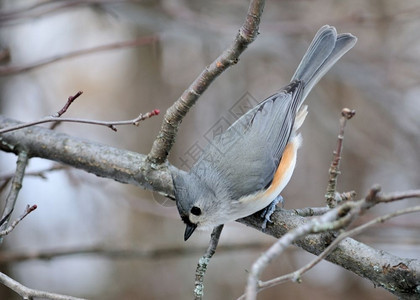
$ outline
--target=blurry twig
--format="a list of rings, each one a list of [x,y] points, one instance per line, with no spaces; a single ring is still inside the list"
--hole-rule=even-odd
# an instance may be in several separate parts
[[[23,72],[42,66],[61,60],[94,53],[116,49],[141,46],[144,45],[151,44],[157,41],[157,36],[147,36],[131,40],[120,42],[113,43],[104,45],[75,51],[46,58],[33,63],[28,64],[23,66],[0,66],[0,76],[4,76],[11,75]]]
[[[229,67],[237,63],[240,55],[246,49],[248,45],[254,41],[257,36],[261,17],[265,2],[262,0],[251,0],[249,6],[245,21],[239,30],[232,45],[222,52],[211,64],[207,66],[175,103],[166,111],[160,132],[154,142],[151,150],[147,157],[149,161],[156,164],[162,164],[166,159],[172,147],[180,124],[182,120],[191,108],[210,85],[219,75]]]
[[[0,231],[2,231],[6,228],[8,223],[10,219],[11,214],[15,206],[16,201],[20,190],[21,189],[25,171],[29,159],[27,153],[24,151],[20,151],[18,156],[15,174],[13,178],[11,188],[6,200],[1,219],[2,224],[0,226]],[[0,244],[2,243],[3,239],[0,237]]]
[[[10,53],[9,49],[2,48],[4,49],[0,49],[0,63],[5,63],[5,62],[10,60]]]
[[[2,237],[10,233],[26,216],[37,208],[37,205],[31,205],[33,206],[28,205],[27,206],[23,214],[17,219],[8,227],[0,232],[0,237]],[[2,225],[4,222],[6,217],[0,221],[0,225]],[[9,217],[10,217],[10,215],[6,216]]]
[[[129,2],[140,2],[135,0],[76,0],[54,1],[49,0],[41,2],[18,9],[12,11],[0,12],[0,24],[6,25],[15,23],[19,20],[38,18],[41,16],[59,11],[63,9],[70,8],[75,6],[107,4]]]
[[[0,252],[0,264],[20,262],[31,260],[50,260],[56,258],[65,256],[86,255],[96,255],[116,259],[155,259],[157,260],[171,258],[176,258],[185,256],[189,256],[193,254],[202,253],[202,246],[194,246],[186,248],[182,246],[161,247],[157,248],[146,247],[140,248],[136,247],[130,248],[112,248],[102,245],[94,245],[92,246],[86,246],[66,247],[54,249],[29,250],[20,252],[15,250],[5,251]],[[254,242],[248,242],[246,243],[231,244],[225,245],[220,245],[217,250],[220,253],[247,251],[260,251],[268,246],[268,243]]]
[[[39,177],[43,179],[46,179],[46,173],[50,173],[49,172],[62,170],[68,168],[68,166],[61,165],[57,164],[56,164],[52,166],[38,171],[27,172],[26,171],[25,176],[32,176]],[[6,184],[13,178],[14,174],[13,172],[13,174],[9,174],[1,175],[0,177],[0,181],[6,181],[0,187],[0,191],[1,191],[4,184]]]
[[[40,124],[50,122],[70,122],[90,124],[104,126],[108,127],[114,131],[118,129],[114,126],[125,125],[133,125],[138,126],[140,122],[144,120],[159,114],[160,112],[158,109],[142,114],[135,118],[131,120],[115,121],[102,121],[86,119],[70,118],[60,118],[67,110],[74,100],[79,97],[83,93],[80,91],[74,95],[69,97],[65,105],[55,114],[36,121],[29,122],[20,124],[15,126],[0,129],[0,134]]]
[[[344,129],[348,120],[352,118],[355,114],[355,111],[347,108],[344,108],[341,113],[342,117],[340,119],[340,128],[337,143],[336,149],[333,153],[334,156],[329,169],[329,175],[330,173],[327,189],[326,195],[325,196],[328,207],[332,208],[336,206],[339,201],[340,203],[339,195],[336,190],[337,180],[338,175],[340,174],[339,167],[343,145],[344,133]]]
[[[196,269],[195,278],[194,299],[198,300],[203,298],[204,286],[204,276],[207,270],[208,265],[210,261],[216,250],[224,225],[223,224],[214,228],[211,237],[208,247],[204,255],[200,258]]]
[[[29,299],[40,298],[44,299],[63,300],[82,300],[82,298],[79,298],[63,295],[32,289],[25,286],[4,274],[0,272],[0,282],[14,291],[18,294],[24,299]]]

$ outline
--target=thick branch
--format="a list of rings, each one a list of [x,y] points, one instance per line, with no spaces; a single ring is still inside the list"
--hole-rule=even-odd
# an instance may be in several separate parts
[[[158,169],[151,168],[144,155],[92,142],[47,129],[37,126],[35,126],[0,135],[0,149],[7,152],[17,153],[22,149],[26,150],[29,156],[44,158],[66,164],[86,171],[101,177],[110,178],[120,182],[136,185],[145,189],[152,190],[171,196],[173,195],[172,179],[165,165]],[[1,116],[0,117],[0,128],[15,126],[21,123]]]
[[[237,63],[240,55],[255,39],[258,33],[258,29],[261,15],[263,10],[265,1],[259,0],[252,0],[249,6],[247,16],[234,41],[230,47],[229,47],[199,75],[189,87],[181,96],[167,111],[164,118],[161,129],[156,139],[148,156],[148,159],[155,164],[160,164],[166,161],[168,155],[174,143],[178,128],[182,120],[201,95],[219,75],[229,67]]]

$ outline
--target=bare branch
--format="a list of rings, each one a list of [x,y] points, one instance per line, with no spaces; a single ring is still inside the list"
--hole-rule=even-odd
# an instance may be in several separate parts
[[[259,283],[259,291],[288,281],[300,281],[301,276],[312,268],[328,256],[338,245],[341,241],[345,239],[359,234],[364,231],[368,228],[376,224],[384,222],[394,217],[410,213],[420,212],[420,206],[416,206],[394,212],[374,219],[351,230],[341,233],[321,254],[309,263],[296,271],[264,282]]]
[[[8,223],[10,219],[11,214],[14,209],[17,198],[20,190],[22,186],[22,182],[24,177],[25,170],[29,160],[27,152],[23,151],[19,151],[18,156],[15,174],[13,178],[11,188],[9,193],[6,199],[6,203],[2,215],[1,222],[0,231],[2,231],[6,228]],[[0,237],[0,244],[4,240]]]
[[[140,259],[157,259],[170,258],[196,254],[202,252],[202,247],[196,246],[186,248],[181,246],[158,248],[152,248],[148,247],[140,248],[109,248],[102,245],[96,246],[82,246],[70,248],[47,250],[39,250],[20,252],[13,251],[7,252],[0,252],[0,264],[18,262],[30,260],[50,260],[57,257],[77,255],[83,255],[90,254],[104,256],[117,259],[131,259],[135,258]],[[257,250],[267,246],[267,244],[256,242],[250,242],[250,243],[222,245],[218,248],[218,252],[231,252]]]
[[[70,106],[77,98],[83,94],[83,91],[80,91],[75,94],[76,95],[70,96],[69,96],[67,101],[65,105],[55,114],[54,113],[53,117],[60,117],[67,111]]]
[[[202,253],[202,246],[192,246],[187,248],[183,246],[166,247],[162,248],[140,247],[115,248],[102,245],[94,245],[92,246],[80,246],[51,249],[47,249],[19,251],[0,251],[0,264],[19,262],[31,260],[49,260],[60,257],[66,256],[89,255],[94,255],[106,257],[114,259],[154,259],[156,260],[188,256]],[[269,246],[267,243],[253,242],[244,243],[221,245],[218,248],[218,253],[249,251],[261,250]]]
[[[154,43],[158,40],[156,36],[146,36],[148,37],[143,37],[132,40],[117,42],[100,46],[98,46],[86,49],[78,50],[64,54],[62,54],[43,59],[39,61],[27,65],[21,66],[0,66],[0,76],[6,76],[15,74],[31,70],[35,68],[47,65],[57,61],[85,55],[94,53],[116,49],[126,48],[131,47],[136,47],[150,44]]]
[[[420,206],[413,207],[397,211],[375,219],[340,235],[314,260],[300,269],[292,273],[264,282],[258,280],[262,271],[273,259],[281,254],[288,246],[310,233],[317,233],[329,230],[335,230],[345,227],[355,218],[374,205],[380,203],[382,199],[384,202],[402,200],[408,198],[420,198],[420,190],[416,190],[379,196],[380,187],[373,187],[366,197],[356,202],[346,202],[321,216],[310,220],[306,223],[300,225],[289,231],[285,234],[253,264],[248,280],[246,292],[246,299],[256,299],[256,295],[260,290],[291,280],[296,281],[300,281],[300,277],[323,259],[327,258],[336,247],[338,247],[340,242],[349,237],[358,234],[369,227],[397,216],[420,211]],[[397,265],[404,269],[404,278],[408,278],[406,282],[411,282],[415,283],[415,275],[419,267],[418,262],[412,269],[404,262],[400,261]],[[395,293],[395,286],[391,289],[391,285],[388,278],[382,280],[380,285],[390,291]],[[369,263],[372,264],[373,257],[371,255]],[[384,272],[385,278],[388,272]],[[372,276],[367,278],[372,280]],[[356,266],[360,267],[360,263]]]
[[[128,125],[132,125],[139,126],[140,122],[151,117],[159,114],[161,112],[157,109],[153,110],[144,114],[141,114],[135,118],[130,120],[114,121],[103,121],[86,119],[72,118],[51,117],[51,116],[35,121],[30,122],[21,124],[13,127],[5,128],[0,130],[0,134],[9,132],[32,126],[50,122],[67,122],[87,124],[103,126],[107,127],[116,132],[117,128],[114,126]]]
[[[383,195],[380,192],[380,186],[376,186],[371,189],[371,190],[366,198],[366,202],[374,204],[383,203],[387,203],[406,199],[413,198],[420,198],[420,190],[410,190],[402,192],[391,193]]]
[[[27,206],[23,214],[17,219],[7,228],[1,231],[0,232],[0,237],[2,237],[9,234],[26,216],[37,208],[37,205],[31,205],[33,206],[28,205]],[[3,224],[3,219],[0,223]]]
[[[157,115],[160,113],[160,110],[156,109],[150,112],[144,113],[146,114],[141,114],[137,117],[131,120],[117,121],[102,121],[86,119],[70,118],[60,118],[67,110],[70,106],[83,92],[79,90],[74,96],[70,96],[67,101],[65,105],[56,113],[54,115],[45,117],[39,120],[25,123],[1,129],[0,130],[0,134],[9,132],[32,126],[50,122],[69,122],[89,124],[105,126],[111,129],[116,132],[117,128],[114,126],[127,125],[132,125],[139,126],[139,123],[144,120]]]
[[[255,39],[258,33],[260,18],[264,7],[265,1],[261,0],[252,0],[249,6],[245,22],[240,29],[232,45],[225,50],[219,57],[208,66],[202,72],[174,104],[166,111],[160,132],[154,142],[147,159],[155,164],[161,164],[166,161],[168,155],[173,145],[180,123],[185,116],[198,99],[218,76],[229,67],[237,63],[240,55]]]
[[[333,153],[333,159],[330,166],[329,172],[330,176],[328,182],[327,191],[325,196],[327,204],[330,208],[336,207],[337,203],[341,201],[340,196],[337,192],[336,189],[338,175],[340,174],[339,167],[341,158],[341,154],[343,146],[344,135],[344,131],[347,121],[351,119],[355,115],[355,111],[347,108],[343,108],[341,113],[342,117],[340,119],[340,128],[337,143],[336,149]]]
[[[317,233],[325,231],[338,229],[341,228],[349,223],[350,219],[344,223],[336,223],[335,221],[340,219],[344,207],[351,205],[351,202],[346,202],[341,206],[329,211],[323,215],[312,219],[306,223],[289,231],[284,235],[265,252],[256,260],[252,266],[248,279],[246,290],[246,300],[254,300],[259,290],[260,282],[259,284],[259,279],[262,272],[268,265],[271,261],[280,255],[294,242],[310,233]]]
[[[171,174],[167,168],[152,168],[148,162],[145,155],[112,147],[78,138],[37,126],[28,128],[3,134],[1,136],[0,150],[11,152],[18,154],[20,149],[26,149],[31,157],[38,157],[48,159],[81,169],[99,176],[112,179],[123,183],[127,183],[142,187],[144,189],[152,190],[173,197],[173,188]],[[18,126],[22,123],[0,116],[0,128],[6,128],[14,126]]]
[[[37,171],[26,172],[25,175],[26,176],[32,176],[39,177],[43,179],[46,179],[46,173],[62,170],[67,168],[69,167],[57,164],[54,164],[53,166]],[[13,174],[10,174],[0,175],[0,181],[9,181],[14,176],[14,172]]]
[[[210,242],[205,254],[201,257],[198,263],[196,270],[195,276],[195,280],[194,299],[199,300],[203,298],[204,292],[204,276],[207,270],[208,265],[210,261],[216,250],[224,225],[219,225],[213,229],[211,236]]]
[[[32,289],[25,286],[4,274],[0,272],[0,282],[14,291],[20,295],[24,299],[33,299],[34,297],[39,298],[45,299],[62,300],[81,300],[84,298],[79,298],[63,295]]]
[[[65,1],[45,1],[41,2],[18,9],[12,11],[4,12],[0,12],[0,23],[4,25],[16,24],[18,20],[23,20],[27,19],[38,18],[45,15],[57,12],[64,9],[73,7],[78,6],[96,5],[100,4],[132,2],[140,2],[135,0],[69,0]]]

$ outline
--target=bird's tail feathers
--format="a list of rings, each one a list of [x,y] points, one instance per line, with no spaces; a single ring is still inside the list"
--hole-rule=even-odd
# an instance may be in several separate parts
[[[337,35],[336,29],[333,26],[325,25],[319,29],[292,78],[292,81],[299,80],[304,83],[304,90],[302,99],[298,106],[302,104],[306,97],[313,87],[337,61],[356,44],[357,38],[349,33],[345,33]]]

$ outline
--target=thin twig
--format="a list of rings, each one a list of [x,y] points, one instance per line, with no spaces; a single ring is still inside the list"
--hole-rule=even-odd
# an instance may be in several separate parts
[[[115,259],[143,259],[158,260],[176,258],[202,253],[202,246],[193,246],[187,248],[183,246],[159,247],[127,247],[115,248],[102,245],[93,245],[89,246],[85,246],[65,247],[53,249],[26,250],[22,251],[13,250],[0,252],[0,264],[28,261],[29,260],[50,260],[61,257],[66,256],[95,255]],[[224,253],[233,252],[237,253],[245,251],[260,251],[268,246],[268,243],[254,242],[220,245],[217,249],[218,253]]]
[[[374,202],[377,203],[385,203],[397,201],[412,198],[420,198],[420,190],[407,190],[409,191],[400,192],[396,192],[383,195],[380,193],[376,194]],[[373,199],[369,199],[370,202]]]
[[[86,119],[72,118],[62,118],[61,116],[66,112],[69,107],[83,92],[79,90],[74,96],[70,96],[67,101],[65,105],[59,111],[53,115],[45,117],[39,120],[20,124],[18,125],[0,129],[0,134],[1,134],[44,123],[51,122],[69,122],[89,124],[105,126],[111,129],[116,132],[117,128],[114,126],[125,125],[132,125],[139,126],[139,123],[144,120],[157,115],[160,113],[160,110],[156,109],[150,112],[144,113],[146,114],[141,114],[137,117],[131,120],[117,121],[102,121]]]
[[[68,109],[73,102],[79,97],[83,94],[83,91],[80,91],[75,94],[76,95],[70,96],[69,96],[67,101],[65,105],[55,114],[54,113],[53,117],[61,117]]]
[[[131,40],[113,43],[75,51],[46,58],[33,63],[28,64],[23,66],[0,66],[0,76],[6,76],[28,71],[38,67],[44,66],[57,61],[75,57],[94,53],[116,49],[132,47],[136,47],[150,44],[154,43],[158,40],[156,36],[147,36]]]
[[[26,176],[30,176],[39,177],[43,179],[46,179],[46,173],[62,170],[68,168],[68,166],[66,166],[58,164],[54,164],[53,166],[37,171],[26,172],[25,175]],[[0,175],[0,181],[9,181],[14,176],[14,172],[13,174],[10,174]]]
[[[2,223],[0,227],[0,231],[2,231],[6,228],[8,223],[10,219],[11,213],[14,209],[15,205],[20,189],[21,189],[25,171],[29,159],[27,153],[24,151],[20,151],[18,155],[16,170],[15,174],[13,178],[12,183],[9,194],[8,194],[2,215]],[[0,245],[2,242],[4,238],[0,238]]]
[[[63,295],[32,289],[25,286],[4,274],[0,272],[0,282],[14,291],[18,294],[24,299],[42,298],[42,299],[65,300],[83,300],[83,298],[78,298],[70,296]]]
[[[352,118],[355,114],[355,110],[351,110],[347,108],[344,108],[341,113],[339,134],[338,136],[336,149],[333,153],[333,159],[330,166],[329,171],[329,175],[330,173],[327,189],[326,195],[325,196],[328,207],[332,208],[336,206],[338,202],[340,202],[339,196],[336,190],[337,180],[338,176],[340,173],[339,168],[341,157],[342,149],[343,147],[344,131],[347,121]]]
[[[37,3],[18,9],[2,12],[0,14],[0,24],[5,25],[16,24],[18,20],[37,18],[41,17],[41,16],[57,12],[63,9],[70,8],[76,6],[81,6],[94,5],[130,2],[140,2],[135,0],[69,0],[65,1],[45,1]]]
[[[197,266],[195,276],[195,280],[194,299],[198,300],[203,298],[204,288],[204,276],[207,270],[208,265],[210,261],[216,250],[224,225],[219,225],[213,229],[211,236],[210,242],[205,254],[200,258]]]
[[[232,45],[225,50],[221,55],[208,66],[201,73],[175,103],[167,110],[159,133],[153,144],[152,148],[148,156],[148,160],[155,164],[161,164],[166,161],[168,155],[174,143],[178,128],[182,120],[191,108],[210,85],[221,73],[231,66],[237,63],[240,55],[246,49],[248,45],[254,41],[257,35],[261,16],[264,7],[265,1],[261,0],[251,0],[248,10],[245,22],[239,30]]]
[[[28,205],[27,206],[23,214],[17,219],[7,228],[1,231],[0,232],[0,237],[2,237],[9,234],[26,216],[37,208],[37,205],[31,205],[33,206]]]

